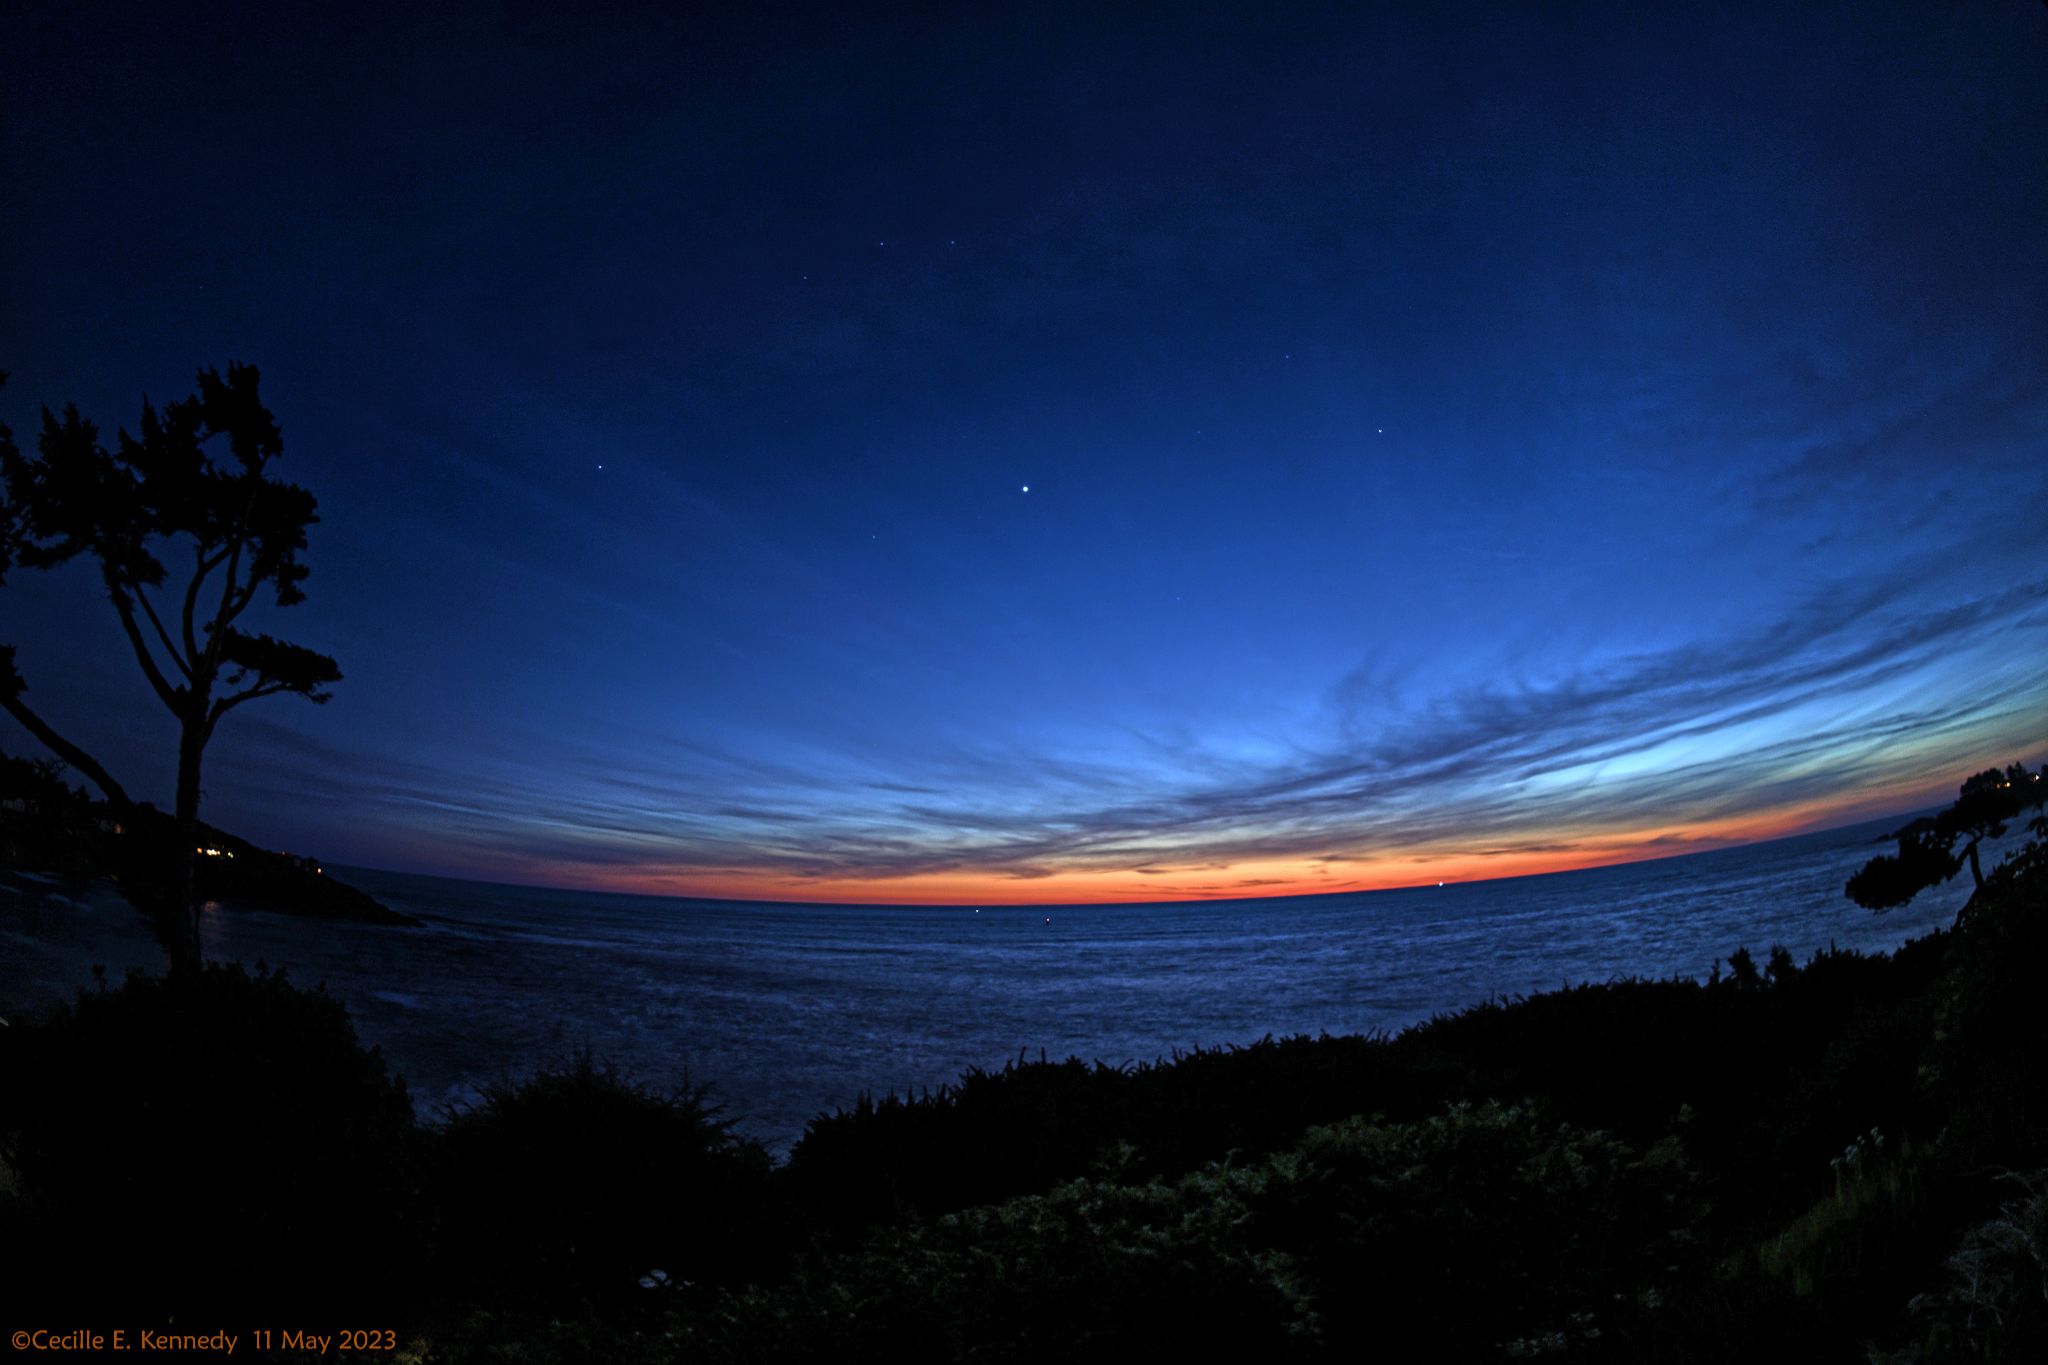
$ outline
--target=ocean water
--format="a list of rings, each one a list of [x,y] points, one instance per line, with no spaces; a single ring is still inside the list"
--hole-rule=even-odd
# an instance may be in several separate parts
[[[648,1084],[707,1083],[744,1132],[785,1150],[811,1117],[872,1093],[919,1091],[1024,1054],[1130,1063],[1269,1035],[1388,1031],[1487,999],[1624,976],[1699,977],[1736,947],[1788,946],[1800,960],[1829,945],[1877,952],[1949,922],[1969,890],[1967,875],[1900,910],[1874,916],[1843,897],[1843,882],[1877,847],[1882,822],[1734,849],[1574,873],[1384,892],[1149,906],[959,908],[780,905],[543,890],[343,868],[344,878],[427,922],[419,929],[332,923],[209,906],[203,931],[209,957],[285,967],[299,984],[321,984],[347,1004],[363,1041],[381,1048],[425,1116],[585,1048]],[[68,997],[100,963],[116,981],[129,966],[160,967],[161,957],[137,914],[106,887],[0,872],[0,1013]]]

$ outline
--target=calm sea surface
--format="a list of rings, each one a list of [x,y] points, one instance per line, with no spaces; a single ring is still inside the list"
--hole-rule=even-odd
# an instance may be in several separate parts
[[[746,1132],[784,1148],[812,1115],[851,1103],[859,1094],[936,1088],[971,1066],[995,1067],[1023,1052],[1122,1063],[1272,1035],[1387,1031],[1485,999],[1622,976],[1700,976],[1737,946],[1787,945],[1801,960],[1827,945],[1881,951],[1950,921],[1967,892],[1967,876],[1899,911],[1873,916],[1842,897],[1844,879],[1874,852],[1884,822],[1742,848],[1591,871],[1403,891],[1154,906],[959,909],[779,905],[538,890],[366,870],[344,871],[347,880],[428,923],[417,929],[326,923],[258,911],[209,910],[204,931],[210,957],[285,966],[299,984],[325,983],[408,1083],[423,1115],[587,1046],[641,1081],[708,1081]],[[0,1011],[66,998],[102,963],[116,981],[128,966],[158,967],[162,959],[136,913],[109,890],[0,872]]]

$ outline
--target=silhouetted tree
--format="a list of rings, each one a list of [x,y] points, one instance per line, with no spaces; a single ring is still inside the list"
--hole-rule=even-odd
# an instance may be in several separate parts
[[[2029,809],[2041,810],[2048,801],[2048,769],[2031,773],[2023,764],[2015,763],[2002,770],[1986,769],[1963,782],[1956,803],[1935,815],[1918,819],[1884,837],[1897,841],[1897,854],[1876,856],[1848,880],[1844,893],[1866,909],[1881,910],[1906,904],[1921,891],[1949,880],[1967,864],[1977,890],[1985,884],[1978,851],[1981,841],[2003,836],[2009,823]],[[2028,826],[2037,836],[2048,832],[2048,821],[2038,815]],[[1959,927],[1975,899],[1975,890],[1954,921]]]
[[[57,733],[21,698],[27,687],[15,665],[15,646],[0,644],[0,707],[14,717],[32,736],[97,785],[106,799],[125,813],[133,804],[118,783],[89,755]],[[0,585],[14,562],[21,531],[19,518],[9,500],[0,497]],[[7,462],[18,455],[9,430],[0,423],[0,462]],[[0,371],[0,387],[4,387],[8,375]]]
[[[137,437],[122,429],[112,452],[101,445],[97,428],[69,404],[60,417],[43,407],[36,456],[26,456],[0,424],[0,577],[11,567],[51,568],[84,553],[94,559],[125,637],[148,683],[179,724],[175,841],[169,852],[169,888],[150,910],[174,968],[198,963],[199,947],[193,880],[202,757],[219,721],[233,708],[262,697],[291,692],[321,703],[340,676],[335,660],[297,645],[240,629],[236,624],[266,586],[280,608],[303,600],[305,532],[317,519],[311,493],[268,476],[268,465],[283,452],[280,428],[259,399],[257,368],[230,363],[225,378],[213,369],[199,371],[197,394],[157,409],[145,399]],[[126,812],[134,805],[104,767],[28,709],[13,646],[0,646],[0,706]],[[188,566],[178,587],[158,552]]]

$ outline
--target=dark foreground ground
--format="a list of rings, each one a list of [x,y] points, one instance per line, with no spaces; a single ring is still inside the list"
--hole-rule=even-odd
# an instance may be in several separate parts
[[[467,1111],[423,1117],[329,998],[237,967],[99,986],[65,1009],[0,1030],[0,1329],[235,1335],[239,1359],[307,1331],[373,1358],[439,1361],[1472,1360],[2048,1360],[2048,1108],[2036,998],[2048,957],[2048,854],[2035,846],[1993,875],[1963,930],[1916,940],[1892,955],[1732,956],[1711,981],[1615,982],[1480,1006],[1386,1038],[1296,1037],[1125,1069],[1046,1061],[969,1075],[943,1093],[818,1117],[782,1165],[731,1134],[699,1092],[652,1092],[589,1062],[497,1092]]]

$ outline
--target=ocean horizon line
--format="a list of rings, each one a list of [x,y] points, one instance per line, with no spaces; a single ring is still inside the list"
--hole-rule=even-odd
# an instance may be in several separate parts
[[[335,862],[326,864],[344,876],[357,873],[565,895],[585,895],[627,900],[695,903],[707,906],[744,906],[766,908],[931,911],[1026,911],[1172,908],[1313,902],[1464,887],[1488,887],[1636,868],[1842,835],[1864,829],[1878,832],[1939,808],[1913,807],[1896,813],[1767,838],[1537,872],[1490,877],[1469,877],[1382,887],[1261,895],[1202,895],[1146,900],[960,902],[861,900],[818,900],[696,895],[514,881]],[[1873,856],[1884,835],[1873,838]]]

